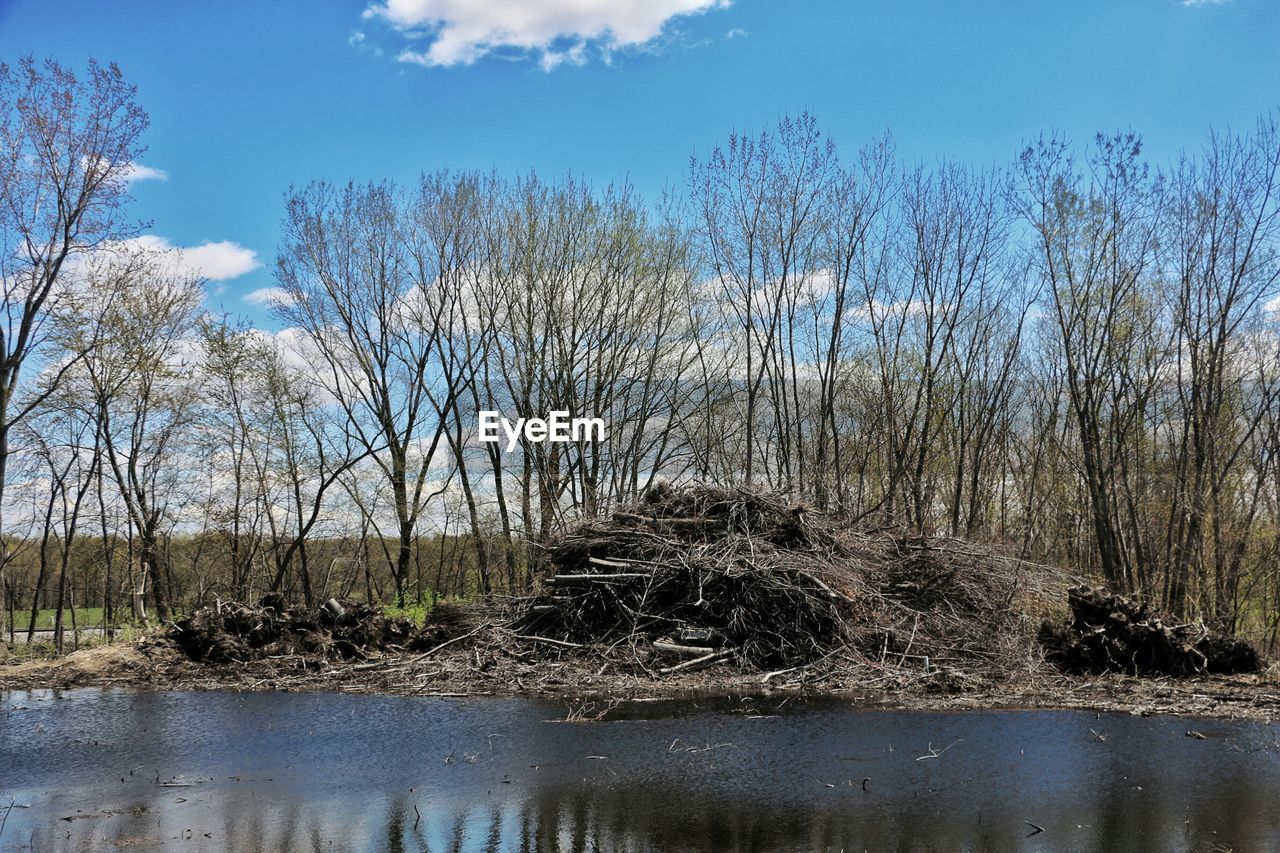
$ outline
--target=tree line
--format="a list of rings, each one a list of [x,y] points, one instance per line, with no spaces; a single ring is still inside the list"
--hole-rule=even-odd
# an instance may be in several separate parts
[[[1053,135],[1032,139],[1003,169],[904,161],[887,135],[851,153],[839,149],[810,114],[784,118],[759,133],[733,135],[691,164],[680,191],[648,202],[629,186],[471,172],[432,171],[409,183],[313,184],[288,189],[274,271],[274,330],[209,312],[204,282],[166,254],[138,249],[127,213],[128,171],[141,155],[146,116],[117,68],[92,64],[84,75],[29,60],[0,71],[0,273],[5,287],[0,370],[1,609],[12,633],[15,612],[102,605],[109,619],[164,619],[198,603],[278,591],[311,603],[339,593],[403,604],[529,590],[542,564],[541,544],[570,520],[606,513],[660,479],[771,488],[866,525],[977,540],[1073,570],[1275,647],[1280,636],[1280,218],[1277,203],[1280,143],[1274,114],[1244,132],[1218,131],[1171,163],[1149,163],[1135,133],[1103,134],[1084,147]],[[493,444],[476,441],[478,411],[529,419],[562,410],[608,423],[604,442]]]

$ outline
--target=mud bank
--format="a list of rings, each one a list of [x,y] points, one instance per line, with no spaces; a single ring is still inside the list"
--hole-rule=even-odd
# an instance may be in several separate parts
[[[504,696],[563,700],[582,718],[602,716],[630,702],[709,696],[830,696],[871,707],[936,710],[1028,708],[1088,710],[1265,720],[1280,719],[1280,676],[1274,674],[1152,679],[1113,674],[1089,676],[1026,674],[1000,681],[969,684],[962,691],[924,676],[913,684],[882,678],[773,678],[737,672],[723,666],[656,679],[618,672],[572,657],[559,662],[500,660],[473,649],[449,648],[432,655],[389,653],[362,662],[335,662],[321,668],[282,658],[210,666],[191,662],[178,653],[145,643],[135,646],[112,646],[77,652],[60,659],[0,665],[0,692],[31,689],[124,688],[148,691],[321,692],[399,696]]]

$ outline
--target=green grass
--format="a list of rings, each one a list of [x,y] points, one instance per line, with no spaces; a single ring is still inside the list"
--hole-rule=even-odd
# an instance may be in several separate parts
[[[80,627],[96,627],[102,625],[104,611],[102,607],[76,608],[76,624]],[[47,609],[38,611],[36,625],[37,629],[53,629],[56,609]],[[14,624],[16,630],[23,631],[28,628],[30,621],[30,612],[20,610],[14,613]],[[65,608],[63,615],[63,628],[69,630],[71,626],[71,617],[70,608]]]
[[[390,605],[384,605],[384,612],[389,616],[401,616],[411,618],[420,628],[432,608],[432,603],[428,600],[421,603],[411,604],[403,608]],[[91,607],[76,609],[76,623],[81,628],[102,627],[104,612],[102,607]],[[54,609],[41,609],[37,615],[36,629],[53,629],[56,611]],[[14,615],[14,629],[19,632],[27,630],[30,619],[30,611],[17,611]],[[131,614],[117,610],[117,619],[121,628],[131,621]],[[63,609],[64,629],[69,631],[71,627],[71,615],[69,609]],[[443,597],[440,602],[452,602],[457,600],[451,597]],[[176,619],[181,615],[181,611],[175,610],[171,617]]]

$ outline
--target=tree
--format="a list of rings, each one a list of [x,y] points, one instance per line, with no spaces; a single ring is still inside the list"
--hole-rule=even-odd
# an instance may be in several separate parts
[[[100,473],[99,436],[92,409],[71,395],[61,394],[48,398],[53,405],[42,407],[38,416],[24,420],[23,427],[29,431],[28,443],[34,446],[46,469],[49,500],[40,552],[40,571],[33,593],[27,639],[29,645],[33,640],[41,594],[46,581],[49,541],[53,538],[58,548],[58,577],[54,627],[55,646],[60,654],[64,651],[64,609],[68,601],[68,578],[74,544],[85,499]],[[72,593],[72,615],[74,628],[74,593]]]
[[[1149,564],[1137,502],[1128,473],[1169,342],[1161,327],[1158,303],[1153,299],[1152,276],[1157,267],[1162,186],[1141,158],[1141,140],[1132,133],[1098,137],[1085,174],[1080,172],[1064,140],[1042,139],[1022,152],[1017,173],[1019,188],[1012,199],[1035,233],[1037,267],[1049,297],[1071,409],[1080,445],[1080,467],[1088,493],[1096,546],[1105,580],[1116,589],[1138,587],[1140,568]]]
[[[56,307],[61,286],[74,261],[108,242],[132,235],[138,229],[122,217],[129,175],[144,150],[139,141],[148,123],[147,115],[135,101],[135,88],[126,82],[118,67],[91,61],[81,78],[51,59],[40,64],[28,56],[14,68],[0,63],[0,287],[4,288],[0,322],[0,633],[4,618],[4,568],[8,552],[3,521],[4,489],[12,429],[43,399],[39,394],[18,409],[13,408],[25,367],[46,341],[49,315]],[[67,362],[48,379],[47,395],[71,363]]]
[[[142,595],[149,584],[159,619],[169,618],[173,593],[170,574],[160,545],[164,524],[185,494],[183,485],[195,472],[190,459],[182,457],[192,449],[192,426],[196,416],[199,391],[190,354],[195,350],[196,324],[202,309],[204,290],[202,280],[173,267],[172,258],[148,253],[126,254],[124,260],[105,259],[91,268],[89,293],[77,301],[78,309],[65,318],[65,349],[82,354],[69,378],[93,407],[104,459],[101,465],[112,478],[133,532],[135,618],[145,618]]]
[[[765,131],[755,137],[733,134],[725,148],[716,148],[705,162],[693,161],[691,182],[713,273],[729,313],[729,334],[743,346],[742,364],[733,366],[733,383],[743,388],[745,437],[743,479],[754,483],[762,444],[758,437],[762,397],[774,421],[773,452],[778,485],[789,490],[803,480],[803,435],[797,432],[798,366],[795,356],[796,312],[799,294],[821,267],[821,239],[831,187],[838,177],[834,144],[822,135],[813,116],[806,113],[795,119],[784,117],[773,132]]]
[[[288,364],[286,348],[277,344],[258,348],[260,361],[259,400],[272,421],[278,444],[276,457],[271,466],[285,493],[282,503],[288,508],[282,523],[277,525],[273,512],[266,513],[273,532],[275,572],[271,587],[273,591],[284,591],[296,560],[304,601],[310,606],[317,598],[311,571],[309,541],[321,517],[326,497],[333,485],[354,466],[367,458],[368,451],[360,449],[358,437],[353,433],[347,420],[335,406],[326,404],[323,393],[313,378]]]
[[[280,315],[306,332],[327,390],[346,415],[352,430],[390,485],[398,544],[391,568],[398,603],[404,603],[416,528],[426,505],[434,495],[428,477],[445,434],[456,393],[440,363],[437,345],[453,309],[451,292],[441,285],[438,269],[416,265],[432,258],[409,251],[407,231],[409,218],[395,188],[387,183],[336,188],[319,182],[289,195],[285,225],[285,243],[277,261],[277,277],[288,298],[280,306]]]
[[[231,570],[230,594],[238,600],[247,599],[252,569],[260,557],[272,500],[269,468],[273,452],[280,439],[275,420],[270,416],[272,402],[257,392],[271,367],[267,360],[272,354],[255,331],[231,326],[224,319],[205,317],[198,323],[202,361],[199,372],[203,381],[201,429],[201,448],[220,464],[211,471],[210,492],[204,522],[206,534],[219,533],[222,557]]]
[[[1171,254],[1176,411],[1182,426],[1173,452],[1180,486],[1170,504],[1171,570],[1166,595],[1167,605],[1182,611],[1198,582],[1201,600],[1223,628],[1233,630],[1242,558],[1260,502],[1256,493],[1237,513],[1232,506],[1240,503],[1230,484],[1248,462],[1247,450],[1275,402],[1273,355],[1264,343],[1262,307],[1280,285],[1280,268],[1273,251],[1280,230],[1280,139],[1275,118],[1259,122],[1254,133],[1244,137],[1228,133],[1212,136],[1202,159],[1183,158],[1172,176],[1168,244]],[[1249,478],[1260,484],[1268,479],[1265,466]]]

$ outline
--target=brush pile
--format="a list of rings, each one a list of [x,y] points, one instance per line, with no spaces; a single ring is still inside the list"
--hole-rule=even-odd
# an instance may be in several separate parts
[[[625,679],[672,676],[715,665],[731,666],[754,683],[959,692],[1030,683],[1059,669],[1082,674],[1109,671],[1148,676],[1257,672],[1262,662],[1248,643],[1211,633],[1199,624],[1177,624],[1133,600],[1078,585],[1079,579],[958,539],[925,537],[897,530],[860,531],[811,507],[755,490],[663,487],[605,518],[581,521],[549,543],[542,591],[507,603],[438,604],[419,631],[409,619],[387,617],[378,606],[331,599],[318,609],[288,607],[279,596],[267,596],[256,606],[225,602],[196,611],[171,627],[166,641],[190,660],[215,664],[254,661],[316,672],[336,671],[323,662],[354,661],[345,671],[389,679],[469,678],[553,689],[597,684],[605,673]]]
[[[1256,649],[1243,640],[1213,633],[1200,623],[1179,624],[1152,610],[1147,604],[1097,588],[1079,585],[1068,592],[1068,600],[1071,616],[1066,624],[1057,625],[1046,622],[1041,633],[1041,641],[1050,652],[1049,658],[1065,671],[1076,673],[1122,672],[1133,675],[1178,677],[1205,674],[1257,673],[1263,666]]]
[[[169,631],[168,637],[190,660],[211,663],[243,662],[292,655],[321,660],[334,657],[363,659],[368,651],[378,651],[394,646],[412,646],[417,628],[410,619],[386,616],[379,607],[348,601],[330,600],[315,610],[289,609],[278,595],[267,595],[257,607],[228,601],[200,609],[178,621]]]
[[[744,669],[781,670],[816,664],[888,673],[937,674],[942,666],[1006,670],[1027,656],[1049,602],[1060,599],[1065,583],[1045,570],[952,540],[856,532],[803,504],[790,504],[775,496],[744,489],[726,490],[698,487],[684,490],[652,488],[640,502],[605,519],[582,522],[550,545],[549,593],[530,601],[513,627],[521,638],[552,654],[585,647],[607,658],[621,650],[647,671],[663,674],[728,660]]]

